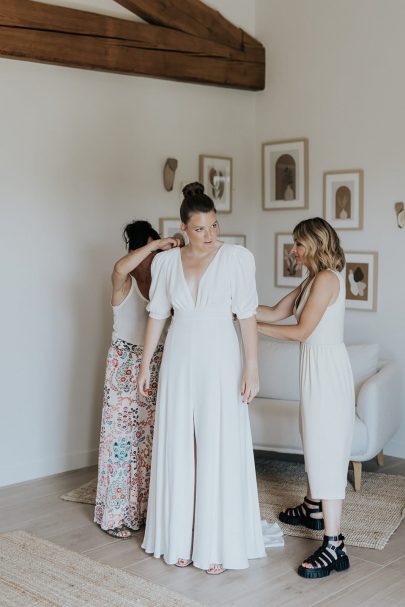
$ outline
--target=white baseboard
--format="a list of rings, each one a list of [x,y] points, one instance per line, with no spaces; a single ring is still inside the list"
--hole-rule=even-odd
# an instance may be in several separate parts
[[[61,456],[46,458],[42,460],[34,461],[29,460],[17,466],[2,466],[0,469],[0,487],[23,482],[55,474],[77,469],[97,464],[98,454],[98,448],[92,450],[72,453],[68,453]]]

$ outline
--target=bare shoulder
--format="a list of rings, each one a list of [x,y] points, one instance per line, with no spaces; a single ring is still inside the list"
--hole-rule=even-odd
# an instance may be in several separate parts
[[[314,280],[313,289],[315,290],[320,289],[324,290],[325,288],[331,292],[335,292],[339,289],[340,285],[339,279],[337,275],[334,271],[330,270],[321,270],[316,276]]]

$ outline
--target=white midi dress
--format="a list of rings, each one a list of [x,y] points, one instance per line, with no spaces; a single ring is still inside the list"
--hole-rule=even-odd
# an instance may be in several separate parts
[[[175,564],[179,558],[192,558],[195,567],[205,569],[217,562],[229,569],[247,569],[249,559],[265,556],[260,517],[248,408],[241,398],[242,356],[232,316],[234,312],[241,320],[255,315],[257,304],[254,257],[248,250],[240,246],[222,244],[200,280],[195,303],[183,273],[180,248],[157,254],[153,263],[149,310],[151,318],[166,319],[173,307],[174,313],[166,341],[159,379],[150,489],[146,527],[143,548],[158,558],[162,555],[168,564]]]
[[[343,339],[344,329],[345,297],[345,282],[341,273],[335,272],[340,284],[339,293],[334,303],[329,305],[316,328],[305,342],[301,343],[300,352],[300,427],[304,453],[305,465],[312,497],[316,499],[344,499],[347,482],[347,474],[353,435],[355,411],[355,393],[351,365]],[[295,315],[298,321],[307,302],[314,278],[304,288],[302,295],[295,310]]]

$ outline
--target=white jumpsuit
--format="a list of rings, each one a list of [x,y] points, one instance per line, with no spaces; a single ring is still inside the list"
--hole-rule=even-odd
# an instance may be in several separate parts
[[[229,569],[243,569],[249,566],[248,559],[265,556],[261,525],[251,436],[247,405],[242,403],[240,391],[242,371],[241,352],[232,317],[232,311],[242,320],[255,315],[257,304],[254,257],[248,250],[240,246],[223,244],[201,278],[195,303],[183,273],[180,248],[157,254],[153,263],[149,310],[151,318],[167,319],[173,306],[174,314],[166,341],[159,379],[150,489],[146,527],[143,548],[157,558],[163,555],[167,564],[175,564],[179,558],[192,558],[194,565],[205,570],[212,564],[219,563]],[[196,459],[194,452],[194,435],[196,443]]]
[[[305,461],[305,465],[312,497],[316,499],[344,499],[354,426],[355,406],[355,397],[352,371],[350,362],[344,342],[345,284],[342,274],[333,272],[339,278],[340,288],[336,301],[328,307],[316,328],[305,342],[301,343],[300,356],[300,425]],[[309,296],[313,282],[313,278],[304,289],[295,313],[297,320],[299,320]]]

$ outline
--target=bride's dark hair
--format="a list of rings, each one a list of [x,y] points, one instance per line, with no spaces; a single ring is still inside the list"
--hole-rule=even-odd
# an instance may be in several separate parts
[[[206,213],[213,211],[216,212],[214,204],[211,198],[204,193],[204,186],[198,182],[192,182],[184,187],[182,191],[184,197],[180,209],[180,215],[181,221],[185,224],[187,224],[192,214],[201,212]]]

